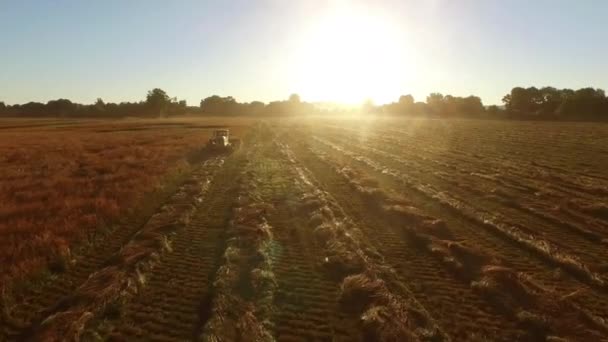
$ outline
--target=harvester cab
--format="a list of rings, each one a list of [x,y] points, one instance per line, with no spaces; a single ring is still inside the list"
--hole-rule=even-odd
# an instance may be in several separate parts
[[[213,131],[212,135],[207,144],[206,148],[216,151],[221,151],[232,152],[240,146],[240,140],[235,138],[230,138],[230,133],[228,129],[218,129]]]
[[[222,130],[217,130],[213,131],[213,134],[210,140],[210,142],[218,147],[227,147],[230,145],[229,138],[229,131],[226,129],[220,129]]]

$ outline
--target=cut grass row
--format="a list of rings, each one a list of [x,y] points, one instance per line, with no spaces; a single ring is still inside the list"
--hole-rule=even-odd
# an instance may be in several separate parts
[[[427,164],[431,163],[411,165],[411,161],[396,154],[387,152],[373,147],[350,143],[348,148],[352,151],[373,159],[367,160],[367,164],[374,164],[376,168],[381,168],[377,163],[393,168],[397,172],[412,179],[411,183],[430,184],[439,189],[449,190],[450,196],[467,198],[467,202],[481,209],[493,212],[501,216],[508,217],[510,222],[530,231],[546,233],[545,238],[555,244],[555,240],[561,241],[563,236],[569,240],[569,245],[560,247],[571,250],[570,252],[578,255],[593,266],[605,253],[604,245],[608,240],[603,234],[590,230],[579,223],[570,223],[538,209],[538,202],[543,203],[539,198],[535,202],[519,197],[516,202],[510,201],[505,203],[501,200],[504,191],[500,188],[488,188],[480,187],[481,180],[467,184],[460,183],[466,180],[456,176],[458,183],[454,184],[454,175],[446,175],[433,171]],[[339,139],[327,139],[323,138],[321,142],[340,145],[345,145],[348,141]],[[490,192],[501,197],[494,196],[489,197]]]
[[[505,236],[497,230],[484,224],[481,225],[462,216],[460,210],[452,210],[450,206],[445,207],[426,191],[419,191],[418,184],[406,183],[392,176],[391,172],[387,172],[383,166],[379,172],[365,163],[366,159],[351,157],[337,153],[337,158],[345,163],[366,169],[392,188],[407,192],[414,196],[417,203],[424,203],[423,207],[441,217],[455,224],[458,239],[470,240],[480,246],[486,246],[488,250],[503,256],[503,260],[508,260],[509,264],[515,266],[515,269],[528,270],[536,277],[540,277],[545,285],[554,288],[563,295],[575,292],[578,294],[572,300],[589,309],[596,315],[600,317],[606,317],[605,307],[602,303],[607,303],[605,294],[595,292],[583,286],[584,290],[578,291],[582,287],[570,279],[564,278],[561,273],[551,269],[551,264],[556,264],[547,258],[553,258],[551,252],[540,252],[531,250],[510,238],[505,241]],[[582,276],[581,280],[585,283],[594,283],[596,280],[591,280],[586,276]],[[593,273],[588,273],[583,265],[579,270],[593,278]],[[324,151],[331,155],[336,155],[335,150],[329,149]],[[565,268],[570,267],[563,264]]]
[[[599,338],[608,332],[603,320],[551,290],[537,285],[525,274],[504,266],[506,262],[497,257],[492,251],[484,251],[467,243],[453,240],[451,231],[444,223],[423,214],[404,199],[400,200],[398,195],[390,195],[378,187],[373,180],[367,180],[346,168],[337,168],[336,171],[344,176],[359,193],[370,197],[370,205],[376,205],[378,210],[384,210],[387,215],[396,217],[396,222],[409,223],[403,227],[408,236],[421,248],[444,264],[447,269],[457,277],[471,283],[472,289],[484,296],[488,296],[490,301],[507,315],[518,321],[521,326],[527,330],[531,339],[548,338],[552,334],[572,338]],[[568,312],[560,311],[559,307],[568,307]],[[581,328],[584,324],[588,328]]]

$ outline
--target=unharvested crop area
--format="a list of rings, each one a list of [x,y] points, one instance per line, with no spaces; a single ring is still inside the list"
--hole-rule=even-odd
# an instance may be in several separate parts
[[[83,209],[66,218],[70,196],[82,195],[82,208],[119,220],[129,214],[122,210],[161,180],[179,159],[189,160],[179,179],[137,223],[128,220],[86,247],[78,257],[43,280],[36,280],[1,298],[0,340],[100,340],[302,341],[323,340],[350,341],[596,341],[608,339],[608,126],[595,124],[448,120],[367,120],[295,119],[255,122],[237,132],[245,139],[242,148],[232,154],[193,157],[187,152],[204,140],[208,122],[183,121],[158,128],[149,123],[28,123],[29,128],[2,128],[3,186],[25,186],[25,202],[1,192],[11,203],[2,213],[7,232],[22,231],[8,221],[34,217],[41,221],[27,221],[25,232],[72,240],[86,231]],[[28,203],[46,203],[35,193],[42,185],[59,193],[46,204],[31,208]],[[105,211],[91,193],[116,201],[116,211]],[[38,240],[15,240],[11,243],[31,251]],[[63,221],[62,229],[42,225],[43,218]],[[62,180],[83,191],[60,192]],[[15,151],[22,146],[14,161],[4,151]],[[80,160],[87,178],[76,173]],[[27,167],[28,179],[17,170]],[[64,132],[53,140],[51,132]]]
[[[113,122],[95,121],[40,120],[6,120],[0,122],[0,238],[0,262],[4,266],[0,278],[0,289],[5,282],[54,262],[59,258],[69,258],[71,243],[92,238],[107,229],[143,199],[143,197],[161,189],[161,181],[168,176],[175,176],[187,169],[187,154],[204,145],[210,130],[199,127],[209,123],[184,123],[177,121],[154,122],[122,120]]]

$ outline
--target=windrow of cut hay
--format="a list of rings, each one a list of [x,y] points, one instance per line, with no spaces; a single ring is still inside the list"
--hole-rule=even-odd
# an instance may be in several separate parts
[[[527,196],[518,196],[520,201],[513,201],[509,198],[514,194],[507,195],[501,202],[507,206],[515,206],[524,211],[542,216],[546,219],[578,233],[595,242],[606,233],[605,226],[597,225],[590,218],[601,218],[601,211],[587,211],[581,207],[573,206],[567,211],[575,212],[579,219],[567,222],[553,215],[548,215],[551,211],[539,211],[534,208],[540,197],[551,193],[553,203],[565,203],[573,200],[582,202],[584,206],[601,207],[603,202],[601,195],[608,193],[604,177],[590,177],[582,173],[540,163],[536,156],[530,161],[526,160],[521,163],[513,161],[518,155],[511,155],[508,162],[501,158],[494,148],[482,154],[475,153],[467,159],[468,148],[479,146],[467,146],[457,153],[457,159],[451,156],[428,158],[438,153],[437,146],[433,147],[435,139],[427,144],[415,144],[415,148],[404,141],[402,132],[395,136],[388,132],[393,130],[384,128],[379,131],[373,130],[365,130],[366,144],[353,144],[358,148],[379,156],[390,159],[409,168],[421,169],[434,164],[432,174],[445,176],[449,174],[438,170],[454,170],[449,172],[450,177],[443,179],[474,192],[481,189],[455,180],[453,171],[457,172],[459,180],[469,176],[499,185],[503,188],[516,189],[526,195],[533,194],[534,196],[525,201]],[[358,128],[352,129],[336,126],[330,126],[332,136],[337,136],[342,141],[352,142],[352,136],[362,133]],[[581,218],[592,226],[578,224]],[[441,153],[445,147],[441,146]],[[480,158],[484,163],[479,163]],[[527,202],[524,206],[521,202]]]
[[[295,179],[295,184],[301,192],[301,210],[310,215],[309,225],[317,242],[323,247],[325,254],[319,262],[328,276],[341,283],[340,305],[344,311],[358,317],[363,339],[377,341],[420,341],[425,340],[446,341],[450,339],[405,285],[399,281],[393,269],[383,264],[381,254],[367,243],[364,235],[354,222],[345,213],[331,195],[316,186],[311,173],[297,161],[293,153],[287,145],[277,142],[277,147],[285,158]]]
[[[210,319],[206,323],[199,339],[203,341],[273,341],[271,317],[275,290],[277,286],[270,257],[270,250],[273,239],[272,228],[267,221],[267,217],[274,209],[271,205],[264,203],[256,193],[256,174],[246,167],[238,181],[238,195],[236,204],[233,210],[233,217],[228,226],[226,248],[222,257],[223,263],[218,269],[213,285],[214,294]],[[249,161],[254,157],[250,150],[247,157]]]
[[[91,274],[88,279],[71,294],[61,300],[43,314],[40,320],[24,330],[24,335],[34,340],[78,340],[88,322],[103,312],[108,305],[120,301],[124,301],[139,292],[146,284],[146,273],[158,263],[163,253],[171,253],[171,236],[187,225],[196,208],[202,201],[216,172],[223,164],[223,159],[215,158],[206,161],[192,176],[150,220],[132,238],[125,246],[105,263],[105,267]]]
[[[466,241],[454,241],[447,225],[444,222],[425,215],[409,204],[407,200],[379,187],[351,168],[338,166],[325,155],[321,153],[319,157],[334,167],[335,171],[340,174],[363,196],[371,196],[371,205],[399,219],[395,221],[405,230],[408,236],[417,246],[435,257],[456,277],[471,284],[472,289],[486,298],[503,312],[515,318],[530,334],[532,338],[539,339],[563,337],[581,339],[596,339],[606,337],[608,327],[603,319],[595,316],[583,308],[573,303],[570,296],[562,296],[537,284],[531,277],[522,272],[518,272],[508,267],[508,263],[491,252],[471,245]],[[379,285],[367,282],[369,286],[374,287]]]
[[[579,235],[592,242],[604,244],[608,243],[605,229],[600,225],[593,224],[593,220],[585,220],[585,224],[581,224],[580,220],[574,222],[565,220],[551,213],[553,209],[548,212],[545,210],[538,210],[534,204],[538,199],[537,194],[539,194],[538,189],[532,189],[528,188],[526,192],[533,192],[535,195],[532,200],[525,201],[525,197],[520,197],[520,201],[513,200],[512,195],[504,192],[499,188],[492,189],[492,195],[488,195],[478,188],[466,183],[455,181],[453,177],[442,171],[432,171],[433,174],[443,181],[449,183],[473,193],[493,200],[508,208],[512,208],[541,219],[554,225]],[[357,149],[361,149],[367,153],[385,158],[408,168],[414,168],[418,171],[426,166],[416,162],[397,154],[387,152],[368,145],[357,145]],[[489,175],[476,172],[469,172],[469,175],[496,183],[504,185],[505,181],[493,175]],[[451,167],[443,162],[431,159],[428,160],[438,164],[448,169]],[[377,137],[375,138],[390,144],[390,140],[386,142],[384,137]],[[586,213],[582,209],[578,213]],[[369,162],[370,158],[362,161]]]
[[[476,223],[494,233],[502,236],[537,255],[547,262],[560,267],[579,279],[592,286],[608,293],[608,284],[604,276],[593,271],[597,267],[593,265],[589,266],[573,255],[566,253],[556,245],[527,232],[519,227],[505,223],[508,220],[497,213],[490,213],[472,206],[444,192],[434,189],[431,185],[415,183],[406,176],[396,170],[388,168],[375,161],[347,150],[333,143],[315,137],[315,140],[375,170],[391,177],[408,187],[435,201],[456,214]]]
[[[487,265],[481,269],[479,280],[474,281],[470,284],[474,290],[488,298],[503,310],[512,315],[537,338],[547,338],[554,334],[569,340],[579,340],[583,341],[602,340],[608,337],[608,325],[603,319],[592,314],[587,310],[573,302],[572,298],[580,293],[583,289],[565,296],[561,296],[553,290],[544,287],[535,282],[532,278],[522,272],[518,272],[506,266]]]

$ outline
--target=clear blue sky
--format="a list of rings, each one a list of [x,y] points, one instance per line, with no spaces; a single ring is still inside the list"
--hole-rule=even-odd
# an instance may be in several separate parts
[[[331,100],[332,87],[349,86],[356,78],[344,82],[324,76],[337,65],[320,65],[345,49],[340,56],[357,76],[362,69],[369,69],[359,81],[367,86],[358,92],[382,90],[378,103],[410,92],[419,101],[432,91],[456,95],[478,94],[486,104],[497,103],[514,86],[548,85],[573,88],[588,86],[608,88],[608,1],[600,0],[504,0],[364,1],[266,0],[168,1],[106,0],[102,1],[62,0],[0,0],[0,100],[10,104],[64,98],[90,104],[98,97],[114,102],[142,100],[149,89],[159,87],[193,105],[208,95],[231,95],[241,101],[285,99],[292,92],[299,92],[305,101]],[[377,36],[389,32],[390,41],[379,47],[366,49],[351,65],[346,57],[365,50],[369,40],[357,45],[340,45],[339,41],[350,32],[328,33],[335,40],[322,44],[318,31],[339,30],[341,21],[335,27],[327,24],[352,7],[358,11],[349,22],[361,26],[355,33],[360,36],[370,26],[380,26],[369,30]],[[393,54],[392,49],[400,49],[399,64],[383,64],[385,56]],[[376,21],[360,19],[367,15],[381,19]],[[386,65],[377,74],[376,65]]]

